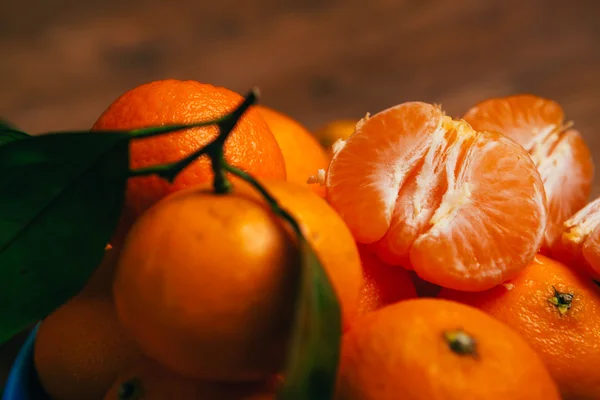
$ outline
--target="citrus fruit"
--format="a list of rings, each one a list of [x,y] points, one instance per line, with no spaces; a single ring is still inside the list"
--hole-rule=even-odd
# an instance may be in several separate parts
[[[267,206],[261,196],[248,185],[236,181],[232,194],[224,195],[213,194],[209,185],[190,188],[163,199],[139,218],[132,228],[122,250],[115,280],[114,293],[120,319],[147,355],[181,375],[208,380],[229,381],[261,379],[278,372],[283,363],[292,322],[299,275],[299,255],[294,236]],[[328,273],[341,304],[344,323],[347,327],[357,312],[362,279],[360,261],[356,245],[347,227],[326,201],[306,188],[286,181],[264,181],[266,188],[297,220]]]
[[[542,255],[538,255],[534,261],[515,278],[505,285],[481,293],[467,293],[443,289],[439,296],[444,298],[459,301],[477,307],[510,326],[522,336],[540,355],[557,383],[565,399],[600,399],[600,371],[597,367],[600,362],[600,289],[590,280],[578,274],[562,264]]]
[[[328,168],[329,158],[320,144],[304,126],[292,118],[266,106],[258,105],[256,107],[269,126],[280,147],[285,161],[287,176],[287,180],[302,185],[308,185],[311,190],[324,197],[325,193],[325,187],[317,184],[307,184],[307,179],[319,170]]]
[[[554,101],[529,94],[523,94],[485,100],[468,111],[463,118],[477,130],[485,130],[503,133],[518,142],[529,152],[539,171],[545,188],[548,204],[548,223],[542,250],[546,253],[562,231],[562,223],[587,203],[591,191],[594,169],[591,153],[579,132],[570,128],[570,124],[566,124],[564,112],[561,106]]]
[[[600,198],[598,198],[588,204],[568,219],[564,224],[564,230],[554,243],[552,249],[552,257],[563,262],[596,280],[600,280]]]
[[[136,345],[124,331],[119,323],[111,296],[111,288],[110,276],[114,269],[115,253],[108,251],[104,261],[83,291],[55,311],[43,320],[37,334],[34,349],[34,363],[42,386],[53,400],[64,400],[101,399],[122,370],[138,362],[141,357]]]
[[[98,119],[92,129],[96,131],[109,130],[123,130],[179,123],[188,123],[213,120],[230,112],[244,100],[239,94],[224,88],[189,80],[185,81],[170,79],[146,83],[128,91],[115,100]],[[281,151],[267,124],[256,109],[250,109],[243,116],[227,140],[224,150],[225,157],[228,162],[258,177],[286,179],[285,165]],[[196,151],[216,137],[218,129],[215,125],[147,138],[132,140],[130,147],[130,168],[136,169],[175,162]],[[188,186],[211,181],[212,171],[209,160],[205,157],[197,160],[180,173],[172,184],[156,176],[129,178],[124,212],[123,223],[129,224],[149,207],[168,194]]]
[[[324,125],[315,131],[314,135],[316,136],[321,144],[326,150],[330,157],[333,153],[333,144],[339,140],[345,140],[352,135],[359,120],[353,119],[341,119],[332,121]]]
[[[326,175],[327,199],[342,217],[359,243],[368,244],[382,260],[391,265],[400,265],[413,270],[422,278],[437,285],[471,291],[484,290],[511,278],[531,261],[541,246],[547,216],[544,189],[539,175],[531,159],[521,146],[501,134],[475,131],[465,122],[452,120],[437,107],[421,102],[408,102],[388,109],[360,122],[355,132],[334,155]]]
[[[151,361],[146,361],[125,372],[118,378],[105,396],[103,400],[165,400],[169,399],[178,400],[273,400],[273,387],[267,383],[242,383],[234,384],[199,381],[183,377]]]
[[[418,400],[423,399],[468,400],[541,400],[560,399],[556,385],[539,357],[521,337],[507,326],[474,308],[454,302],[435,299],[411,299],[385,307],[361,317],[343,337],[337,400]]]
[[[384,306],[403,300],[417,297],[416,291],[408,271],[401,267],[388,265],[383,262],[377,257],[365,245],[358,245],[362,265],[364,280],[360,303],[360,312],[363,313],[374,311]]]

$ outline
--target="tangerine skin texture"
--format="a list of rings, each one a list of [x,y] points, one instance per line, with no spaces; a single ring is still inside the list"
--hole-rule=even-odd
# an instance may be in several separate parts
[[[546,400],[561,399],[556,386],[542,362],[526,342],[507,326],[478,310],[458,303],[435,299],[413,299],[391,305],[362,317],[351,331],[347,332],[343,340],[340,372],[336,400],[420,400],[424,399],[441,400],[507,400]],[[476,356],[469,354],[458,354],[451,349],[443,333],[461,329],[476,341]]]
[[[144,84],[126,92],[113,102],[94,124],[92,131],[125,130],[179,123],[189,123],[213,120],[229,113],[243,101],[242,96],[228,89],[190,80],[184,81],[169,79]],[[225,159],[230,163],[258,177],[286,180],[285,163],[280,149],[266,122],[255,108],[251,107],[242,117],[226,141],[224,151]],[[217,136],[219,129],[215,126],[207,126],[144,139],[132,140],[130,146],[130,168],[136,169],[175,162],[201,148]],[[213,175],[208,157],[202,157],[190,165],[178,175],[172,184],[156,176],[136,177],[128,181],[125,209],[131,220],[137,218],[140,214],[169,193],[197,184],[210,182]]]
[[[461,302],[479,308],[495,318],[509,325],[523,337],[538,353],[557,382],[565,399],[589,400],[600,398],[600,373],[597,367],[600,363],[600,288],[590,280],[560,263],[542,255],[538,255],[534,261],[518,276],[505,285],[481,293],[464,293],[443,289],[439,297]],[[562,316],[558,308],[549,301],[554,295],[554,288],[563,293],[573,294],[572,306]]]
[[[119,251],[111,247],[105,251],[105,256],[82,291],[44,319],[37,334],[34,349],[34,361],[40,381],[45,390],[53,399],[62,400],[101,399],[118,375],[141,360],[142,356],[135,343],[123,328],[119,322],[112,297],[111,287]]]
[[[200,379],[220,381],[258,380],[267,378],[282,368],[293,317],[299,275],[300,259],[294,236],[270,210],[257,193],[246,185],[236,183],[234,191],[226,195],[213,194],[209,185],[190,188],[171,195],[146,212],[134,225],[123,247],[114,286],[115,300],[121,321],[147,355],[181,375]],[[329,275],[342,307],[344,325],[349,326],[358,309],[361,280],[360,259],[352,236],[337,215],[324,200],[306,188],[284,181],[265,182],[267,189],[298,221]]]
[[[319,169],[327,169],[329,162],[329,157],[317,139],[302,124],[288,116],[274,109],[260,105],[256,106],[269,126],[281,149],[286,164],[287,180],[302,185],[306,185],[321,197],[325,197],[325,187],[318,184],[306,184],[309,177],[316,174]]]

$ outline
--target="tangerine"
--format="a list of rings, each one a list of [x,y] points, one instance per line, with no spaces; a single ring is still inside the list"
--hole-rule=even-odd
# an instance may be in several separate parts
[[[352,135],[359,120],[355,119],[341,119],[332,121],[324,125],[315,131],[315,135],[318,139],[322,146],[326,149],[327,153],[330,157],[333,155],[333,148],[335,143],[339,140],[346,140]]]
[[[593,282],[562,264],[542,255],[538,255],[535,260],[516,277],[504,285],[479,293],[467,293],[443,289],[439,296],[443,298],[458,301],[478,308],[510,326],[523,337],[542,358],[559,387],[565,399],[600,399],[600,372],[596,366],[600,364],[600,290]]]
[[[542,249],[546,254],[563,229],[562,224],[587,203],[591,192],[594,172],[594,166],[590,151],[580,133],[570,128],[570,124],[566,123],[563,109],[557,102],[529,94],[523,94],[505,97],[488,99],[471,108],[463,117],[475,130],[500,132],[515,140],[529,152],[541,176],[547,197],[548,207],[548,222]]]
[[[138,348],[119,323],[110,290],[116,255],[114,251],[108,250],[102,263],[83,290],[76,296],[53,312],[42,321],[37,334],[34,349],[34,362],[42,387],[55,400],[101,399],[122,370],[136,364],[141,358]]]
[[[390,265],[400,265],[413,270],[422,278],[437,285],[471,291],[488,289],[514,276],[531,261],[541,246],[547,218],[545,193],[540,176],[527,152],[514,141],[500,134],[474,131],[466,122],[452,120],[438,107],[420,102],[410,102],[395,106],[363,120],[357,125],[356,130],[334,155],[326,175],[327,199],[348,225],[358,243],[369,244],[381,259]]]
[[[237,181],[231,194],[223,195],[212,193],[209,185],[194,187],[172,194],[147,211],[132,227],[121,253],[114,288],[115,299],[120,319],[147,355],[179,374],[193,378],[220,381],[259,380],[278,372],[282,368],[293,317],[300,266],[298,249],[294,237],[252,187]],[[265,187],[300,224],[308,241],[315,250],[331,280],[342,307],[343,326],[348,326],[357,312],[362,281],[360,260],[355,243],[347,227],[325,200],[304,187],[285,181],[264,181]]]
[[[190,80],[184,81],[169,79],[143,84],[128,91],[115,100],[93,125],[93,131],[116,130],[125,130],[179,123],[190,123],[217,119],[229,113],[243,101],[242,96],[225,88]],[[286,179],[285,163],[281,151],[267,124],[256,109],[251,108],[242,117],[225,143],[224,154],[228,162],[258,177],[281,179]],[[209,160],[202,156],[178,175],[172,184],[156,176],[135,177],[128,180],[125,205],[122,220],[114,242],[118,243],[135,219],[156,202],[170,193],[195,184],[210,182],[213,175]],[[137,169],[175,162],[206,145],[218,135],[217,126],[208,126],[147,138],[132,140],[130,146],[130,168]]]
[[[269,126],[281,149],[286,166],[287,180],[302,185],[307,185],[307,179],[321,169],[326,169],[329,163],[329,159],[325,151],[313,135],[302,125],[297,121],[286,115],[269,107],[258,105],[256,107]],[[321,196],[325,197],[325,188],[317,184],[308,184],[309,188]]]
[[[524,340],[510,328],[477,309],[458,303],[436,299],[411,299],[385,307],[361,317],[352,329],[345,334],[342,343],[341,361],[336,400],[418,400],[423,399],[468,400],[543,400],[560,399],[556,385],[539,357]]]

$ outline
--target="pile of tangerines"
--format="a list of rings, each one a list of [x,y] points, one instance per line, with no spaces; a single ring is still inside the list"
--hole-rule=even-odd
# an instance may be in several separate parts
[[[292,118],[260,105],[246,112],[225,143],[225,160],[257,178],[298,223],[328,274],[342,309],[343,333],[336,398],[342,400],[453,399],[600,399],[600,289],[593,280],[600,279],[600,200],[589,203],[594,167],[588,148],[556,102],[529,94],[485,100],[457,120],[446,115],[440,107],[420,102],[403,103],[356,121],[337,121],[312,134]],[[42,321],[35,344],[35,363],[41,384],[55,400],[200,399],[273,399],[291,332],[298,275],[299,251],[293,234],[280,221],[258,193],[244,181],[232,178],[233,190],[225,196],[212,191],[213,172],[209,160],[201,157],[170,183],[156,176],[130,178],[120,223],[100,265],[82,292]],[[243,98],[230,90],[192,81],[165,80],[142,85],[122,95],[101,115],[92,130],[128,129],[215,119],[231,111]],[[131,142],[130,161],[132,169],[173,162],[215,139],[218,128],[209,126]]]

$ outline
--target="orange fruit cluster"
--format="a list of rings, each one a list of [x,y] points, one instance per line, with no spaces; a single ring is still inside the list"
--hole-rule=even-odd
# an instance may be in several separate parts
[[[470,109],[461,120],[448,117],[439,106],[418,102],[403,103],[361,119],[334,121],[312,132],[291,117],[266,106],[252,106],[225,143],[225,160],[255,177],[297,223],[325,269],[341,307],[343,333],[335,400],[456,399],[574,400],[600,398],[600,287],[592,281],[600,277],[600,199],[587,205],[594,169],[588,148],[556,102],[529,94],[487,100]],[[216,195],[211,187],[212,171],[206,159],[199,159],[170,184],[156,177],[137,177],[129,181],[121,221],[103,262],[82,292],[42,321],[35,348],[35,363],[42,385],[53,399],[125,400],[130,399],[273,399],[282,373],[291,334],[300,267],[297,239],[255,188],[240,179],[232,179],[232,192]],[[227,89],[191,81],[165,80],[142,85],[120,96],[93,125],[98,134],[111,129],[126,129],[220,118],[241,102],[241,96]],[[139,168],[176,161],[210,142],[217,134],[215,126],[132,141],[130,167]]]
[[[595,169],[589,149],[558,103],[531,94],[487,99],[467,111],[462,119],[450,119],[439,106],[418,102],[403,103],[359,120],[352,134],[334,144],[332,159],[322,181],[327,190],[326,198],[347,223],[360,247],[370,249],[382,262],[410,272],[419,297],[435,297],[427,302],[411,300],[385,306],[357,322],[354,329],[345,334],[340,376],[340,399],[433,398],[537,399],[558,398],[555,386],[563,399],[600,399],[600,372],[593,366],[600,362],[600,289],[594,281],[600,279],[600,198],[588,204]],[[467,334],[474,344],[497,340],[526,345],[517,351],[494,344],[486,357],[478,353],[479,365],[447,349],[441,333],[453,329]],[[486,333],[475,329],[489,326],[476,315],[465,317],[475,308],[504,325]],[[381,290],[387,292],[398,271],[389,270],[381,280]],[[537,375],[518,383],[513,380],[531,373],[520,368],[532,368]],[[492,367],[500,370],[486,372],[490,382],[475,374]],[[499,359],[510,359],[512,353],[515,358],[503,367]],[[533,359],[545,372],[533,368]],[[458,302],[470,308],[455,309]],[[511,339],[504,335],[509,326]],[[406,293],[397,283],[398,293]]]

